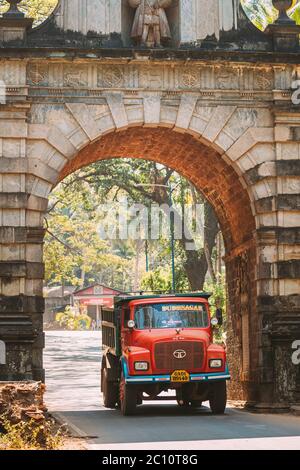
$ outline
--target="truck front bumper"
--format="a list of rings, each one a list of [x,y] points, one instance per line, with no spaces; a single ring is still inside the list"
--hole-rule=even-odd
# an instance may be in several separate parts
[[[123,361],[123,372],[126,383],[147,384],[145,383],[176,383],[171,381],[171,374],[165,375],[155,375],[133,376],[128,374],[128,369],[127,365],[125,361]],[[210,373],[204,373],[190,374],[190,383],[197,382],[207,382],[229,380],[231,379],[228,368],[228,365],[224,372]]]

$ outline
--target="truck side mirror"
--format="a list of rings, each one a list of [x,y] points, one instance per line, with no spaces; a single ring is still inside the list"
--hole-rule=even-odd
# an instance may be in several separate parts
[[[221,308],[217,308],[216,311],[215,315],[217,320],[218,320],[218,325],[221,326],[223,325],[223,313]]]
[[[134,329],[135,325],[135,324],[134,320],[129,320],[127,324],[127,325],[130,330]]]

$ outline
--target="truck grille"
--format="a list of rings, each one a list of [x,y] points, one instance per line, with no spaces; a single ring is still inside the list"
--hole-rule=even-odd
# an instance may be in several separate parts
[[[155,366],[156,369],[162,372],[170,372],[177,370],[197,371],[203,368],[204,354],[204,349],[203,342],[199,341],[195,342],[191,341],[187,342],[174,341],[176,342],[162,342],[156,343],[154,350]],[[175,351],[183,351],[187,354],[181,358],[177,358],[173,355]]]

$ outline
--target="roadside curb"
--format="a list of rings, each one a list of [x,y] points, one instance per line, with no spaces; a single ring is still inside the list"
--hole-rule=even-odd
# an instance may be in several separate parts
[[[62,426],[67,426],[69,433],[70,431],[71,437],[85,439],[85,440],[90,439],[90,436],[89,436],[75,425],[69,421],[67,417],[61,413],[57,412],[50,412],[49,414],[54,418],[56,422]]]
[[[292,412],[294,416],[296,416],[300,417],[300,406],[292,406],[291,408],[291,412]]]

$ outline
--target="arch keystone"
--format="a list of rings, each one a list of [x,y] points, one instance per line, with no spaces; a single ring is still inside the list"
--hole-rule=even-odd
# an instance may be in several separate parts
[[[160,124],[161,106],[161,93],[153,92],[143,93],[144,109],[144,123],[146,127],[156,127]]]
[[[184,93],[182,94],[179,108],[175,125],[175,130],[179,132],[184,131],[188,129],[190,124],[195,107],[198,100],[198,96],[191,94]]]
[[[127,115],[124,103],[123,94],[119,92],[106,92],[102,94],[106,97],[107,103],[117,130],[122,130],[127,128],[129,124]]]

